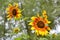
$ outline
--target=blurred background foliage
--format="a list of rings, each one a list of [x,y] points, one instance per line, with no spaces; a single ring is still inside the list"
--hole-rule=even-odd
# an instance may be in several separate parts
[[[6,20],[6,17],[5,17],[6,15],[5,14],[6,14],[6,9],[9,3],[13,4],[15,2],[19,4],[19,8],[21,8],[21,10],[24,10],[22,12],[23,17],[22,18],[26,18],[26,20],[24,20],[26,27],[25,29],[27,29],[27,32],[28,34],[27,35],[23,34],[23,36],[19,37],[17,39],[14,40],[37,40],[38,39],[38,40],[60,40],[59,36],[60,37],[60,35],[58,35],[56,38],[51,37],[49,38],[47,37],[45,38],[43,37],[39,39],[39,37],[36,36],[35,34],[31,33],[30,27],[28,27],[28,25],[27,25],[29,23],[29,21],[32,16],[36,16],[37,13],[39,13],[40,15],[42,15],[42,11],[45,10],[47,11],[48,19],[51,21],[51,24],[48,25],[51,27],[52,30],[55,27],[55,24],[54,21],[56,19],[56,17],[58,18],[58,17],[60,17],[60,0],[0,0],[0,17],[2,17],[0,18],[0,37],[4,36],[6,31],[5,31],[5,24],[7,20]],[[21,30],[24,30],[24,28],[21,28]],[[19,25],[20,27],[21,25]],[[3,18],[1,19],[1,18]],[[27,36],[27,35],[29,35]],[[27,17],[27,18],[26,17]],[[11,25],[12,25],[12,24]],[[28,37],[29,36],[29,37]]]

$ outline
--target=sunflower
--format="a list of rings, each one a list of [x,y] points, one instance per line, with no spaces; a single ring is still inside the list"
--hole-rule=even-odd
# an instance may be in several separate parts
[[[53,33],[52,36],[54,38],[58,35],[55,33]]]
[[[7,8],[6,9],[8,15],[7,16],[8,20],[9,20],[14,17],[15,19],[19,19],[22,15],[21,12],[21,8],[20,10],[17,3],[14,3],[14,5],[9,4]]]
[[[35,30],[35,32],[37,35],[41,35],[44,36],[48,34],[50,29],[50,27],[48,27],[48,23],[49,23],[51,22],[47,20],[47,17],[44,17],[48,15],[45,15],[43,17],[39,16],[39,14],[36,16],[31,17],[32,22],[31,22],[28,24],[32,26],[31,29],[31,30]],[[43,12],[44,12],[44,11],[43,10]]]
[[[17,33],[21,30],[17,27],[15,28],[13,28],[13,32],[16,33]]]

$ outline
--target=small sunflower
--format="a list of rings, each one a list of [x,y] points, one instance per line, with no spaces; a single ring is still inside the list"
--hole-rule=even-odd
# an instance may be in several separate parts
[[[50,26],[49,28],[48,25],[49,22],[45,16],[44,14],[44,17],[39,16],[39,13],[36,18],[36,16],[31,17],[32,20],[33,21],[28,24],[32,26],[31,29],[31,30],[35,30],[35,33],[38,35],[40,35],[44,36],[48,34],[49,32],[48,31],[50,30]],[[43,10],[43,12],[44,12],[44,11]],[[47,15],[46,14],[46,16],[47,16]],[[46,19],[46,20],[45,21],[45,19]]]
[[[14,34],[15,33],[18,33],[20,30],[21,29],[17,27],[13,29]]]
[[[19,19],[22,15],[21,12],[21,8],[20,10],[17,3],[14,3],[14,5],[9,4],[8,7],[7,9],[6,7],[6,9],[8,16],[7,15],[8,20],[9,20],[14,17],[15,19]]]
[[[53,33],[52,36],[54,38],[58,35],[55,33]]]

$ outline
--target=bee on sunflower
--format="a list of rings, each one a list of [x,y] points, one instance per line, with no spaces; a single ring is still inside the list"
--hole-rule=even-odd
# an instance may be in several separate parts
[[[41,15],[40,17],[38,13],[37,16],[35,16],[31,17],[32,22],[31,22],[28,24],[32,26],[31,29],[31,30],[35,30],[35,33],[38,35],[45,36],[49,33],[50,27],[47,25],[52,22],[48,21],[45,9],[42,14],[43,14],[43,18]]]
[[[21,11],[22,13],[21,8],[20,10],[17,3],[14,3],[14,5],[9,4],[7,8],[6,7],[7,15],[8,20],[12,19],[10,18],[18,19],[22,16]]]

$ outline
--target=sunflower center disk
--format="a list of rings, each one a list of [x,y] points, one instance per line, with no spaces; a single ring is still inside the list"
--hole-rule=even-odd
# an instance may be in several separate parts
[[[16,8],[15,10],[14,8],[12,12],[15,17],[17,13]]]
[[[15,32],[18,32],[18,30],[15,30]]]
[[[38,20],[37,25],[39,28],[44,28],[45,24],[43,23],[45,22],[39,21]]]

